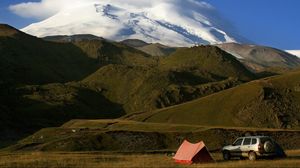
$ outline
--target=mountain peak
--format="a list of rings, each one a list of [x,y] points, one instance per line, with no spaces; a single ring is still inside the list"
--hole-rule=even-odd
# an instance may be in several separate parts
[[[15,35],[19,33],[20,33],[20,31],[11,26],[10,26],[6,24],[0,24],[0,37],[10,37]]]
[[[122,43],[129,46],[134,47],[143,47],[149,45],[149,44],[141,40],[137,39],[127,39],[120,42]]]
[[[90,34],[103,37],[110,40],[121,41],[127,39],[139,39],[149,43],[159,43],[170,46],[191,46],[197,44],[213,44],[227,42],[240,42],[240,38],[229,24],[222,18],[221,18],[216,10],[208,4],[195,1],[185,1],[175,0],[171,1],[165,0],[154,0],[153,2],[141,1],[137,3],[125,3],[121,0],[103,0],[98,2],[92,1],[88,1],[78,0],[82,1],[82,5],[72,7],[64,8],[52,16],[38,23],[32,24],[21,30],[30,34],[41,37],[56,35]]]
[[[69,42],[73,42],[84,41],[96,40],[100,40],[100,41],[104,40],[104,38],[95,36],[90,34],[78,34],[76,35],[69,35],[71,36],[65,35],[48,36],[47,36],[42,39],[50,41]]]

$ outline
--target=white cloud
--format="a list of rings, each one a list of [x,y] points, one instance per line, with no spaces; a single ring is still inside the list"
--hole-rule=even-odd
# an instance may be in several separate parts
[[[73,7],[92,0],[42,0],[39,2],[25,2],[9,6],[10,11],[22,17],[29,18],[41,19],[45,19],[55,14],[64,8]]]
[[[189,4],[194,4],[199,7],[200,6],[201,6],[206,9],[209,9],[213,7],[207,3],[200,0],[42,0],[39,2],[26,2],[13,5],[9,6],[10,11],[22,17],[29,18],[41,19],[45,19],[52,16],[61,10],[67,8],[71,8],[76,6],[81,5],[84,3],[88,3],[95,2],[93,3],[105,2],[110,3],[119,4],[125,8],[131,8],[136,10],[138,9],[142,10],[146,8],[150,8],[159,3],[167,3],[180,4],[184,3]],[[190,3],[185,3],[188,1]]]

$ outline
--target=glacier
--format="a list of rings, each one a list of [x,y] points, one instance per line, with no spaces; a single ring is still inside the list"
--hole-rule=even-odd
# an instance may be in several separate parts
[[[70,2],[52,15],[41,21],[30,25],[20,30],[29,34],[40,37],[59,35],[91,34],[111,40],[120,41],[127,39],[139,39],[149,43],[159,43],[170,46],[189,46],[201,44],[215,44],[231,42],[237,42],[242,43],[246,40],[239,35],[233,25],[221,16],[215,8],[206,2],[198,0],[154,0],[150,1],[146,0],[76,0],[76,4],[69,0],[60,0],[66,2]]]

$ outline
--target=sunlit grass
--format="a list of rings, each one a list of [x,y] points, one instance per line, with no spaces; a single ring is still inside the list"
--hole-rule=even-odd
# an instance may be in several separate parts
[[[89,152],[77,153],[53,153],[45,152],[11,153],[0,153],[0,167],[9,168],[52,168],[56,167],[65,168],[151,168],[180,168],[189,167],[193,168],[210,167],[279,167],[296,167],[300,165],[300,150],[287,151],[289,157],[285,159],[269,160],[261,160],[253,162],[254,161],[243,160],[223,161],[221,155],[217,153],[212,154],[216,161],[216,163],[206,164],[195,164],[187,166],[174,163],[172,157],[165,154],[129,154],[107,153],[93,153]]]

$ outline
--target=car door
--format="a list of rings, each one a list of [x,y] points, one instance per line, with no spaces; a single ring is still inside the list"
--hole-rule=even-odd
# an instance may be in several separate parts
[[[241,156],[241,151],[242,153],[241,149],[241,146],[243,142],[244,138],[238,138],[232,145],[231,155],[234,156]]]
[[[241,151],[242,151],[241,155],[247,157],[248,155],[248,153],[251,149],[251,142],[252,138],[245,138],[242,145],[241,146]]]

